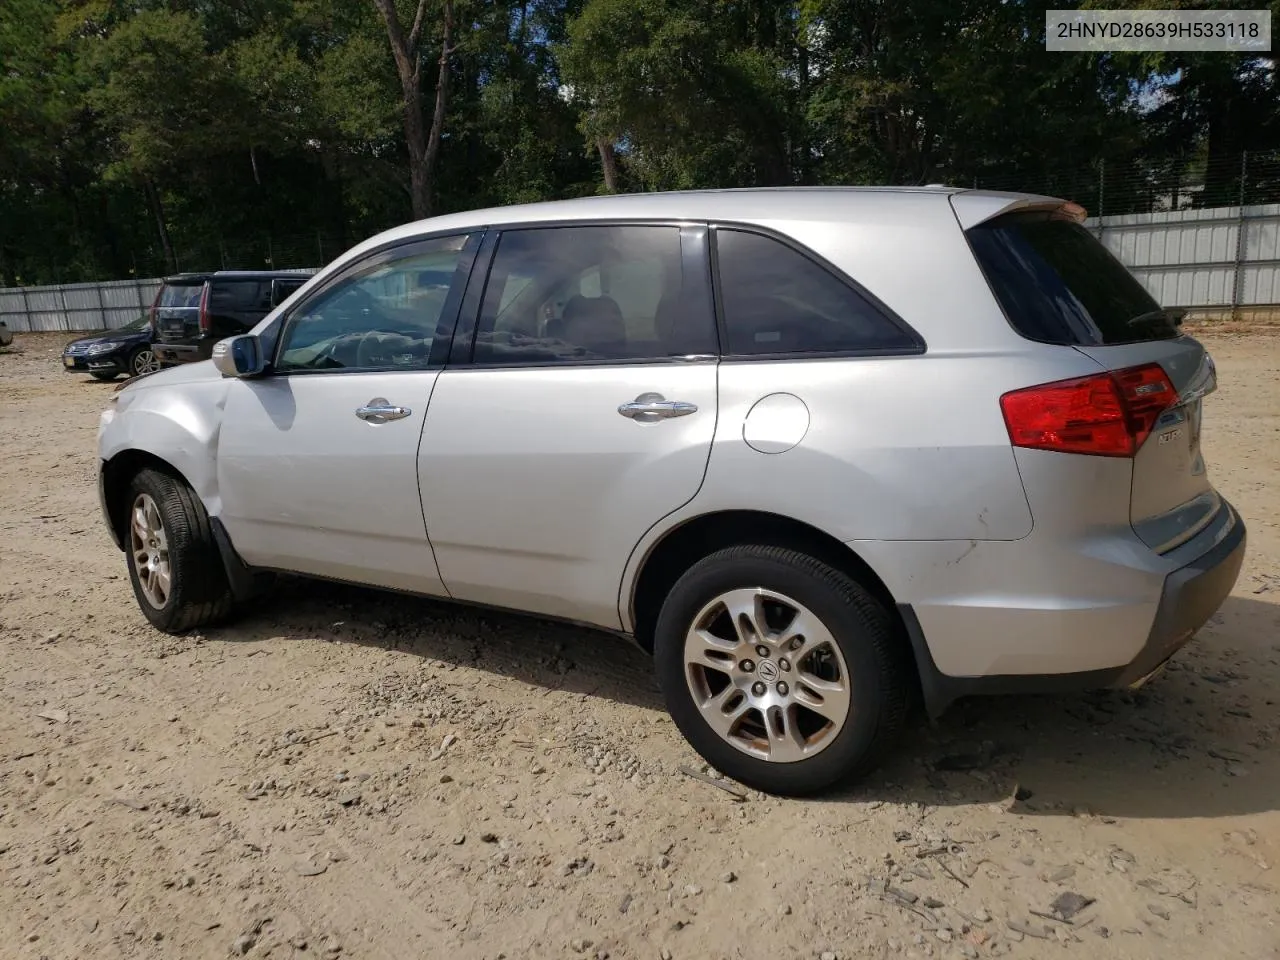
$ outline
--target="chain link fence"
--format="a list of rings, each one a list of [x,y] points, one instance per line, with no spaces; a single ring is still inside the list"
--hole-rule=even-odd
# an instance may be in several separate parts
[[[1280,203],[1280,152],[1246,152],[1210,159],[1200,155],[1155,159],[1146,156],[1096,161],[1088,166],[1037,175],[1012,174],[993,171],[951,185],[1042,194],[1069,199],[1084,206],[1092,217],[1101,217]]]
[[[255,270],[312,269],[317,264],[326,264],[358,242],[344,236],[320,234],[295,234],[279,235],[264,233],[235,237],[217,237],[195,244],[179,244],[174,247],[172,261],[160,248],[149,248],[134,261],[141,267],[145,267],[149,275],[158,276],[179,272],[195,272],[236,269]]]

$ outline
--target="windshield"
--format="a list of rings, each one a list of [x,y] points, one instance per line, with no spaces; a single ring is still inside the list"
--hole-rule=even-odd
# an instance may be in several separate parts
[[[1131,273],[1083,226],[1048,211],[1007,214],[967,231],[974,254],[1011,325],[1025,338],[1046,343],[1087,346],[1169,339],[1180,335],[1175,323]]]
[[[127,333],[142,332],[150,323],[150,316],[144,315],[126,325],[118,329],[118,332]]]

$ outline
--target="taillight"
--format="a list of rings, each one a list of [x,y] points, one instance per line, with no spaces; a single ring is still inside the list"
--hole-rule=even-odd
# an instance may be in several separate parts
[[[1176,394],[1172,383],[1160,364],[1153,363],[1094,376],[1055,382],[1010,392],[1000,398],[1001,407],[1012,444],[1017,447],[1102,456],[1132,457],[1146,440],[1161,414],[1176,402]]]
[[[153,334],[158,331],[158,305],[164,289],[163,284],[156,294],[149,311],[150,319],[150,326]]]
[[[211,329],[210,318],[208,312],[208,308],[210,284],[206,282],[203,286],[199,303],[198,323],[201,333],[208,333]]]

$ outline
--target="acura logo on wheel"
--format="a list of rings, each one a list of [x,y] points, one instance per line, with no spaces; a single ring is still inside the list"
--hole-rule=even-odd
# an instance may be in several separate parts
[[[771,683],[777,680],[779,674],[777,665],[768,659],[760,662],[758,669],[758,674],[761,680],[767,683]]]

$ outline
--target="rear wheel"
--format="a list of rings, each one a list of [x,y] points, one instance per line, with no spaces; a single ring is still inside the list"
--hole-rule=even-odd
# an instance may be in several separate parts
[[[133,480],[129,489],[128,531],[126,541],[128,568],[138,605],[149,621],[162,632],[177,633],[218,622],[231,613],[233,605],[232,595],[204,506],[188,485],[175,477],[153,470],[142,470]]]
[[[777,547],[739,546],[719,551],[694,565],[676,582],[659,615],[655,637],[656,664],[667,705],[677,726],[704,759],[731,777],[765,792],[788,795],[808,794],[869,771],[893,743],[906,715],[907,693],[904,652],[888,612],[866,589],[842,572],[805,554]]]

